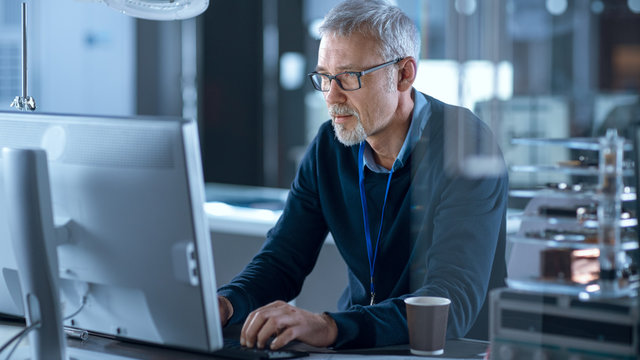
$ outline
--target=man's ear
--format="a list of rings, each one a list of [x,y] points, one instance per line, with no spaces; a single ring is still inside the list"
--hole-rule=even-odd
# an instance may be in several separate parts
[[[405,91],[411,89],[416,77],[417,70],[417,66],[416,59],[410,56],[402,60],[399,64],[400,64],[398,81],[398,91]]]

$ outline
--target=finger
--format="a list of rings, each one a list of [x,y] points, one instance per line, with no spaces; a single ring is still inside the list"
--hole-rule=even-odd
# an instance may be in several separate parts
[[[254,312],[253,312],[248,315],[243,324],[240,334],[240,343],[242,346],[246,346],[245,334],[249,325],[251,322],[253,318],[254,314]]]
[[[241,345],[249,347],[253,347],[255,345],[258,331],[261,329],[266,319],[264,315],[265,309],[261,308],[251,313],[243,325],[243,329],[241,333]]]
[[[297,326],[292,326],[286,328],[275,337],[271,343],[270,349],[274,350],[278,350],[297,338]]]
[[[279,312],[272,312],[267,320],[257,334],[256,345],[259,348],[264,348],[267,342],[272,336],[276,336],[281,329],[286,328],[283,317],[284,315]]]
[[[256,337],[256,346],[263,349],[271,337],[277,335],[278,332],[293,324],[295,320],[291,315],[292,306],[286,303],[280,302],[273,302],[259,315],[264,317],[264,322]]]
[[[271,318],[277,318],[286,313],[287,308],[291,306],[287,303],[282,301],[276,301],[257,309],[250,313],[245,322],[241,331],[241,345],[249,347],[253,347],[257,342],[257,335],[267,321]],[[263,339],[262,346],[275,331],[275,330]]]

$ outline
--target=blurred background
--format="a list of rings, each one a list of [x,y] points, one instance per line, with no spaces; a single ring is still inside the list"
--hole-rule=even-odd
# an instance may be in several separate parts
[[[116,115],[166,115],[198,119],[206,182],[288,188],[305,148],[328,115],[321,94],[312,89],[305,75],[315,68],[319,42],[317,29],[324,15],[338,0],[212,0],[208,10],[193,20],[162,22],[136,19],[121,14],[94,0],[29,0],[29,94],[35,98],[40,112]],[[617,127],[623,135],[630,122],[639,120],[640,60],[640,0],[396,0],[396,4],[412,18],[421,30],[422,48],[415,88],[443,101],[468,107],[493,128],[509,165],[563,161],[576,156],[561,148],[515,146],[510,139],[522,137],[587,137],[603,135],[606,128]],[[1,0],[0,5],[0,108],[7,111],[13,98],[21,94],[20,55],[20,0]],[[511,173],[511,188],[524,188],[540,182],[539,173]],[[544,181],[563,181],[562,175],[545,175]]]

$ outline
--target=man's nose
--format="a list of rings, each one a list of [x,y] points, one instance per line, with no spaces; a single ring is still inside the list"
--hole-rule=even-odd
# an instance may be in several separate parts
[[[329,91],[324,92],[325,96],[325,101],[329,104],[343,103],[346,97],[343,90],[340,87],[334,78],[330,83]]]

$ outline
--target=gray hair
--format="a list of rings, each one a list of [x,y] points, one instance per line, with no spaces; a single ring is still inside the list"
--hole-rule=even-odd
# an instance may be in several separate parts
[[[360,32],[361,34],[374,36],[380,45],[379,54],[387,61],[401,57],[412,56],[417,60],[419,59],[420,43],[420,38],[416,27],[412,20],[401,10],[383,0],[346,0],[329,11],[319,29],[321,36],[332,34],[344,37],[348,37],[355,32]]]

